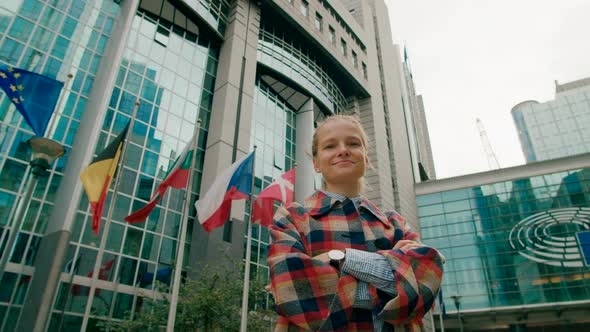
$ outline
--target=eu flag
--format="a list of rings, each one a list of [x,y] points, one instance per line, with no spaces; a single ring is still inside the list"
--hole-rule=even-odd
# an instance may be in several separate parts
[[[58,81],[49,77],[21,69],[0,65],[0,86],[5,92],[7,96],[16,107],[37,136],[43,136],[53,112],[63,86],[63,82]]]

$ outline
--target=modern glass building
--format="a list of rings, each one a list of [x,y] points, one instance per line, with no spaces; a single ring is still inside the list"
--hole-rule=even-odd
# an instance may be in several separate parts
[[[241,260],[244,255],[244,220],[249,220],[244,203],[236,204],[228,223],[208,235],[199,227],[191,210],[185,243],[179,243],[184,190],[169,190],[145,223],[128,225],[123,218],[145,204],[172,164],[196,132],[198,118],[203,125],[198,133],[198,152],[190,198],[193,202],[209,187],[219,172],[257,146],[255,194],[297,163],[299,174],[314,174],[309,155],[313,126],[326,115],[343,112],[359,115],[370,137],[373,168],[368,175],[368,197],[385,209],[395,208],[417,227],[418,222],[414,191],[414,171],[418,162],[409,152],[409,136],[416,131],[406,128],[403,102],[407,99],[399,50],[392,42],[384,0],[189,0],[18,0],[0,2],[0,63],[40,73],[65,82],[68,73],[74,76],[67,83],[46,136],[65,146],[67,154],[53,163],[48,176],[39,178],[20,230],[13,229],[13,217],[30,175],[30,152],[26,142],[34,134],[4,94],[0,92],[0,252],[10,258],[0,281],[0,331],[96,331],[103,321],[130,318],[144,309],[144,298],[162,295],[155,292],[155,274],[174,269],[179,246],[186,248],[183,263],[185,273],[202,264],[219,261],[221,251]],[[110,190],[102,223],[110,225],[106,233],[103,226],[98,236],[92,232],[89,205],[79,180],[79,172],[132,120],[133,126],[118,187]],[[252,277],[267,277],[266,254],[269,241],[267,229],[254,226]],[[314,189],[313,176],[299,176],[296,185],[299,200]],[[6,247],[10,232],[19,232],[14,247]],[[109,221],[107,210],[113,208]]]
[[[535,101],[526,101],[514,106],[511,112],[516,126],[524,155],[527,162],[540,161],[590,152],[590,77],[579,80],[562,84],[555,82],[556,86],[555,99],[542,103]]]
[[[416,187],[423,241],[441,251],[446,256],[443,295],[447,315],[442,324],[446,330],[554,331],[570,330],[580,331],[590,329],[590,322],[586,313],[590,308],[590,154],[582,155],[418,184]]]
[[[423,99],[422,95],[417,94],[413,78],[410,61],[407,48],[404,48],[404,59],[403,66],[404,84],[403,88],[405,89],[407,98],[404,98],[404,106],[406,122],[406,126],[411,133],[409,137],[410,143],[410,152],[414,159],[418,161],[415,165],[414,174],[416,182],[436,179],[436,174],[430,141]]]

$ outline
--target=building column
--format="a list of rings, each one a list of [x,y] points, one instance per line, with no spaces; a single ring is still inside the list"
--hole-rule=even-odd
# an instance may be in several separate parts
[[[140,0],[121,0],[117,22],[113,30],[98,71],[72,147],[60,186],[57,193],[54,208],[45,235],[41,241],[37,256],[34,263],[35,271],[32,278],[30,288],[23,307],[20,321],[17,327],[17,331],[29,332],[31,331],[40,332],[44,331],[51,313],[54,298],[59,282],[71,233],[71,226],[77,213],[83,187],[79,177],[80,171],[91,162],[107,109],[132,23]]]
[[[297,173],[295,185],[294,200],[302,204],[304,203],[305,198],[312,194],[314,190],[314,184],[315,172],[311,152],[314,129],[314,103],[313,98],[309,98],[307,102],[300,108],[296,114],[296,153]]]
[[[204,194],[210,187],[217,176],[238,159],[250,152],[253,100],[256,78],[257,50],[260,21],[260,8],[255,0],[233,0],[228,17],[228,23],[220,53],[210,122],[208,131],[200,193]],[[219,263],[220,251],[224,251],[226,255],[236,260],[243,259],[244,243],[244,224],[240,221],[244,219],[245,201],[235,201],[232,205],[231,220],[240,220],[214,230],[209,235],[200,227],[194,227],[189,256],[190,262],[198,264],[208,262]],[[230,238],[224,241],[224,232],[228,232]]]

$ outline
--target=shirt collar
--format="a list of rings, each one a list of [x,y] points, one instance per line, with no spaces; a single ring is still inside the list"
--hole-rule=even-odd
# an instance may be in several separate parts
[[[341,200],[335,196],[328,195],[320,190],[317,190],[305,200],[305,206],[308,210],[311,217],[316,217],[324,215],[330,212],[334,208],[337,203],[341,203]],[[392,226],[387,219],[374,204],[364,197],[360,195],[359,200],[358,208],[363,207],[372,214],[385,225],[386,229]]]

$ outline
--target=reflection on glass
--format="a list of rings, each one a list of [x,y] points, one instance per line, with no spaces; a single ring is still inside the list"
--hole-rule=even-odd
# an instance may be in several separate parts
[[[590,268],[584,264],[575,235],[590,228],[590,169],[578,169],[569,171],[483,185],[470,188],[418,196],[418,202],[423,241],[441,251],[447,258],[443,288],[447,303],[452,303],[451,295],[461,295],[461,308],[472,309],[513,305],[537,304],[590,299]]]

